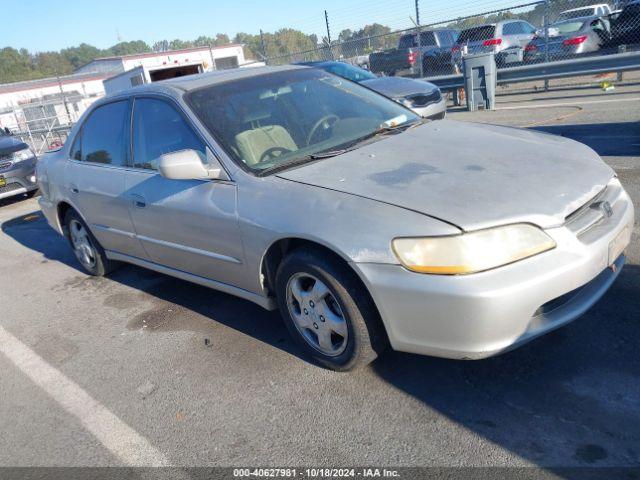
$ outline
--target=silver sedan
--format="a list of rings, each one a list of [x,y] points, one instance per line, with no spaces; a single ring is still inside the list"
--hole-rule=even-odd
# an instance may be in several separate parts
[[[407,108],[357,84],[317,69],[292,66],[215,72],[137,87],[97,101],[77,124],[63,150],[44,156],[37,169],[42,192],[40,205],[51,226],[68,238],[81,266],[91,275],[106,275],[120,262],[131,263],[245,298],[268,309],[279,309],[292,336],[309,355],[328,368],[347,370],[369,362],[389,346],[397,350],[461,359],[483,358],[505,351],[578,318],[606,292],[622,268],[634,218],[633,205],[614,173],[589,147],[563,138],[511,128],[422,119]]]
[[[335,61],[304,62],[303,65],[319,68],[352,81],[356,82],[384,95],[409,108],[422,117],[435,120],[446,118],[446,100],[437,86],[424,80],[392,76],[393,77],[379,77],[368,71],[347,63]]]

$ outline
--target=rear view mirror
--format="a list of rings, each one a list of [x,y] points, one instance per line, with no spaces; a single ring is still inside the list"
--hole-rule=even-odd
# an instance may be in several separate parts
[[[208,158],[203,161],[202,154],[192,149],[189,149],[165,154],[160,156],[159,165],[160,174],[167,179],[184,180],[190,180],[199,179],[203,180],[210,179],[228,180],[229,178],[217,159],[211,154],[206,155]]]

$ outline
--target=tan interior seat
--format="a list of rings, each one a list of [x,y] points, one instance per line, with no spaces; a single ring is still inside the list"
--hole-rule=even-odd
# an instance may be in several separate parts
[[[299,149],[286,129],[279,125],[268,125],[244,131],[235,136],[235,141],[241,156],[248,165],[253,165],[259,162],[263,154],[270,149],[276,147],[281,147],[291,151],[295,151]]]

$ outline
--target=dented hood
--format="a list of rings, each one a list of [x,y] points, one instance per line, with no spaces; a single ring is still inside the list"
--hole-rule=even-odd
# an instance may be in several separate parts
[[[557,136],[513,128],[445,120],[430,123],[390,136],[347,153],[279,173],[280,177],[320,187],[348,193],[412,210],[452,223],[465,231],[506,223],[527,222],[546,228],[561,225],[566,217],[593,197],[604,188],[614,173],[593,150],[583,144]]]

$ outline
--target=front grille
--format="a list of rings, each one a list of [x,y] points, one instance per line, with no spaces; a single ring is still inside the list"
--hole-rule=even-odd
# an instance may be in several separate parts
[[[11,167],[12,163],[11,161],[4,161],[0,160],[0,170],[3,170],[8,168]]]
[[[590,229],[606,219],[604,211],[600,208],[600,204],[608,199],[612,192],[606,187],[590,200],[565,218],[565,225],[579,237]]]
[[[8,183],[7,185],[0,187],[0,194],[2,194],[16,190],[21,189],[22,187],[19,183],[15,182],[11,182],[13,183]]]
[[[412,107],[423,107],[441,100],[441,94],[439,90],[437,90],[431,94],[419,94],[406,97],[411,103]]]

